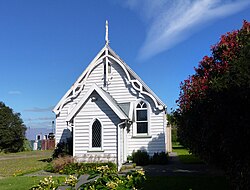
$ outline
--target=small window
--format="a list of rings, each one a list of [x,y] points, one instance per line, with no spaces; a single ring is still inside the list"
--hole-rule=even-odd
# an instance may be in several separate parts
[[[101,148],[102,140],[102,128],[101,124],[99,120],[95,120],[95,121],[92,126],[92,148]]]
[[[41,136],[39,135],[37,135],[36,138],[36,140],[41,140]]]
[[[108,73],[111,74],[111,65],[112,64],[108,63]]]
[[[136,109],[136,129],[137,134],[148,134],[148,115],[147,104],[145,102],[141,101],[141,102],[137,104]]]

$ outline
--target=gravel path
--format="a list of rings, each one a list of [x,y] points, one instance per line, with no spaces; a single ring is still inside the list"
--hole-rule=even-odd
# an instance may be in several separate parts
[[[204,175],[222,176],[224,175],[223,171],[217,169],[211,166],[204,164],[182,164],[179,160],[176,152],[173,152],[169,154],[169,163],[166,165],[151,165],[143,166],[144,171],[145,169],[145,174],[149,176],[185,176]]]

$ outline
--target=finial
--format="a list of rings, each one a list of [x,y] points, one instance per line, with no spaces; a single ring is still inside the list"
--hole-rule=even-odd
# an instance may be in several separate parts
[[[105,38],[106,44],[107,46],[109,44],[108,33],[108,21],[106,19],[106,34]]]

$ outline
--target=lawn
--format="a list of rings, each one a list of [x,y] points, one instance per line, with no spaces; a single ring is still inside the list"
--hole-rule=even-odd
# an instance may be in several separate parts
[[[203,161],[198,158],[194,155],[190,153],[189,152],[187,149],[182,146],[178,144],[175,144],[175,146],[173,146],[173,150],[172,151],[177,153],[179,159],[182,163],[187,164],[199,164],[204,163]]]
[[[2,179],[0,179],[0,189],[3,190],[26,190],[30,189],[33,185],[37,185],[38,184],[40,180],[44,179],[45,178],[40,176],[38,177],[20,176],[16,177],[9,177]],[[59,179],[61,182],[64,181],[65,177],[53,177],[53,179]]]
[[[165,189],[174,190],[201,190],[199,189],[206,190],[225,190],[230,189],[229,186],[229,181],[223,176],[206,176],[202,175],[204,176],[157,176],[151,177],[147,176],[147,179],[143,186],[145,190],[152,190],[150,189],[159,190]],[[189,153],[188,150],[179,144],[175,144],[173,147],[173,152],[176,152],[180,161],[185,164],[199,164],[203,163],[202,161],[195,156]]]
[[[211,176],[159,176],[155,177],[147,177],[147,179],[143,186],[145,190],[152,190],[150,189],[159,190],[165,189],[172,190],[202,190],[225,190],[229,189],[229,184],[225,177]]]
[[[22,176],[18,176],[24,174],[43,169],[47,164],[47,162],[43,161],[49,158],[50,158],[53,152],[51,151],[28,151],[30,152],[26,152],[12,153],[6,154],[0,153],[0,189],[3,190],[17,189],[20,190],[26,190],[33,186],[33,185],[38,184],[40,180],[44,178],[45,177],[36,177]]]
[[[52,154],[52,151],[31,151],[29,152],[12,153],[8,154],[0,154],[0,177],[4,177],[20,175],[43,169],[47,163],[42,160],[50,158]]]

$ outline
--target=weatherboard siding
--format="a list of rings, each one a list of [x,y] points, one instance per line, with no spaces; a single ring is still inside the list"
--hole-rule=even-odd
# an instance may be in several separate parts
[[[62,142],[62,141],[66,142],[66,139],[70,137],[70,133],[68,133],[69,128],[67,126],[67,122],[66,124],[65,118],[67,117],[68,113],[69,106],[72,104],[66,104],[62,109],[60,113],[56,118],[56,143]],[[68,131],[67,132],[67,133],[64,132]]]
[[[156,152],[164,152],[166,151],[165,146],[165,135],[163,121],[164,116],[164,112],[163,112],[157,115],[155,113],[151,113],[150,115],[149,122],[149,137],[144,138],[136,136],[133,135],[133,127],[137,127],[136,126],[134,122],[133,124],[130,131],[127,135],[128,142],[127,147],[128,152],[126,154],[131,155],[133,151],[142,150],[144,150],[148,152],[151,156]]]
[[[86,102],[80,110],[76,116],[74,120],[75,146],[74,156],[81,160],[82,158],[85,162],[85,159],[91,157],[94,159],[99,159],[103,160],[116,161],[117,155],[116,148],[117,150],[117,126],[120,120],[117,116],[101,97],[97,93],[93,92],[90,97],[94,96],[98,99],[93,102],[90,98],[86,100]],[[90,128],[92,123],[94,119],[98,119],[102,125],[102,152],[91,152],[90,132]]]

